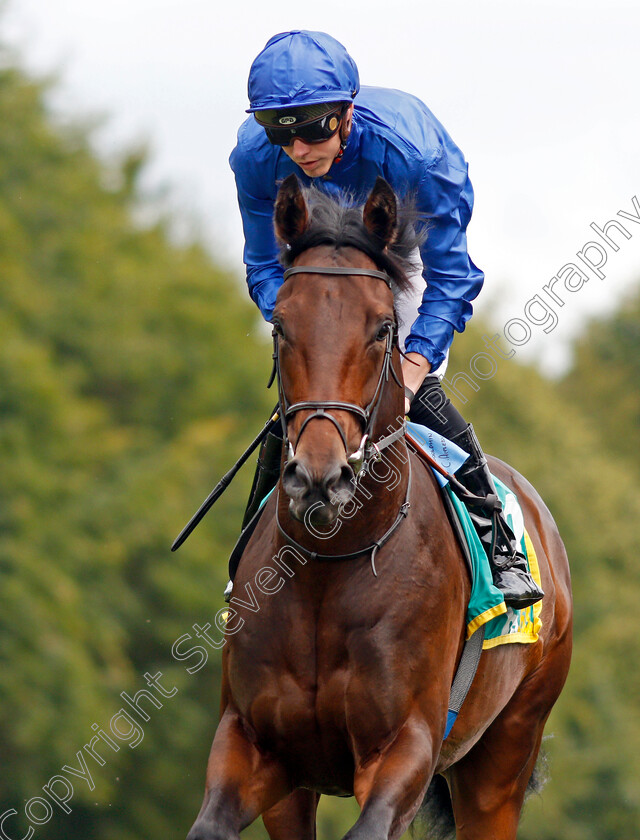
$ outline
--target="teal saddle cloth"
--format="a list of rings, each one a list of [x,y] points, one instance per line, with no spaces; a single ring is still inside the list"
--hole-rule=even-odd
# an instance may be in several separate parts
[[[448,508],[459,524],[456,530],[460,539],[466,543],[466,551],[470,566],[472,586],[466,619],[467,639],[481,626],[485,626],[484,650],[506,643],[532,643],[537,641],[541,625],[540,618],[542,601],[519,611],[506,606],[501,592],[494,586],[489,561],[471,520],[468,510],[452,490],[447,480],[434,468],[433,473],[447,498]],[[508,523],[519,541],[534,580],[540,585],[540,574],[535,550],[524,526],[524,518],[516,495],[495,475],[493,479]],[[408,422],[407,429],[411,437],[450,474],[454,474],[469,456],[454,444],[423,426]]]

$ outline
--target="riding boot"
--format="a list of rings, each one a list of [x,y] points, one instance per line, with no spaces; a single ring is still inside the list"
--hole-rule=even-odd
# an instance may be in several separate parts
[[[282,432],[280,426],[276,426],[266,437],[261,444],[258,457],[256,470],[242,524],[242,530],[246,527],[259,509],[264,498],[277,484],[280,473],[280,467],[282,448]]]
[[[467,505],[472,521],[489,559],[495,586],[502,592],[506,605],[519,610],[529,606],[544,598],[544,593],[531,576],[526,559],[519,547],[516,539],[502,512],[502,506],[497,495],[494,483],[485,458],[472,426],[468,425],[465,431],[449,438],[471,456],[455,474],[468,491],[485,499],[484,503],[477,506]]]
[[[267,436],[262,443],[259,451],[256,470],[242,524],[242,531],[231,554],[229,562],[229,569],[230,579],[224,591],[224,597],[227,602],[231,599],[233,587],[233,581],[242,554],[261,516],[263,508],[262,503],[266,496],[277,484],[279,478],[282,449],[282,434],[280,427],[276,427]]]

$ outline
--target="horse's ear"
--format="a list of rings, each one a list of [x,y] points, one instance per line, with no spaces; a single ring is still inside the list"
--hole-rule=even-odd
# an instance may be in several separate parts
[[[283,243],[289,244],[299,237],[306,230],[308,223],[308,213],[306,203],[296,175],[291,173],[283,182],[278,192],[275,204],[275,212],[274,216],[276,237]]]
[[[397,200],[394,191],[382,177],[378,176],[372,191],[369,196],[363,210],[363,221],[368,231],[379,240],[384,249],[394,241],[397,224]]]

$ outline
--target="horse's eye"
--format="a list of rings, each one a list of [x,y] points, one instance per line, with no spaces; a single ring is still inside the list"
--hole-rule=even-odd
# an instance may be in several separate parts
[[[376,341],[382,341],[386,339],[390,332],[392,327],[391,323],[387,322],[381,326],[376,335]]]

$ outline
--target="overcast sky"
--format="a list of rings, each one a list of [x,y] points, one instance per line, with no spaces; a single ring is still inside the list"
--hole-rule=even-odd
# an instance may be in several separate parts
[[[357,62],[363,83],[404,89],[421,97],[441,120],[468,159],[477,202],[469,231],[470,254],[488,276],[481,300],[498,330],[510,318],[523,318],[523,306],[595,235],[589,223],[604,224],[621,210],[633,213],[632,196],[640,194],[639,2],[571,0],[537,3],[412,0],[291,3],[207,0],[6,0],[3,39],[18,47],[27,66],[39,72],[57,70],[63,82],[54,100],[57,108],[70,115],[108,114],[109,119],[97,136],[101,150],[108,153],[144,138],[153,149],[150,184],[170,183],[180,212],[200,220],[208,247],[241,272],[242,235],[233,182],[227,160],[246,107],[246,80],[250,64],[272,33],[295,28],[322,29],[341,40]],[[628,241],[618,234],[619,252],[609,248],[604,280],[594,277],[576,293],[563,292],[567,304],[557,310],[558,326],[547,334],[533,324],[532,339],[521,355],[535,354],[549,370],[565,358],[566,340],[592,315],[609,309],[640,276],[640,223],[625,222],[633,236]]]

